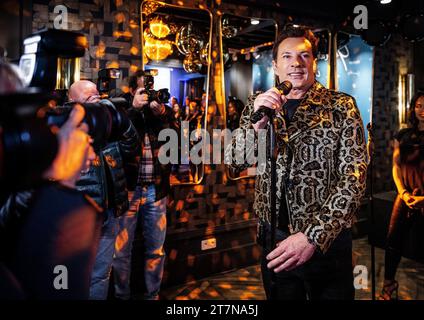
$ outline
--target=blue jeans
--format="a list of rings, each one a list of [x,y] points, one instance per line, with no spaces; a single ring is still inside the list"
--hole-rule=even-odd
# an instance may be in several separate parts
[[[117,219],[114,214],[112,209],[108,209],[104,213],[107,217],[102,227],[100,239],[91,279],[90,288],[90,300],[107,300],[110,276],[114,253],[115,253],[115,244],[118,228]]]
[[[145,247],[144,258],[145,263],[144,268],[144,278],[146,290],[144,298],[149,300],[158,298],[163,272],[165,257],[165,253],[163,247],[165,241],[166,231],[166,207],[167,197],[162,198],[161,200],[155,201],[155,188],[153,184],[146,186],[137,186],[134,192],[129,192],[130,208],[124,215],[119,218],[119,232],[115,246],[116,250],[113,265],[114,268],[115,292],[116,297],[123,299],[130,299],[130,293],[131,253],[137,222],[141,224]]]

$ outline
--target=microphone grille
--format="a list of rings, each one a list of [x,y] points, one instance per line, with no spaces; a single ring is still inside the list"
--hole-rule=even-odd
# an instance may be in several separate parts
[[[285,80],[275,87],[279,90],[282,95],[286,95],[291,91],[292,87],[292,85],[290,81]]]

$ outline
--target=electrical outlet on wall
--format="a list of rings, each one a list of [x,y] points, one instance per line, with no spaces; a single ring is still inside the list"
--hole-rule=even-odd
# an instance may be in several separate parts
[[[216,248],[216,238],[210,238],[201,241],[201,250],[208,250]]]

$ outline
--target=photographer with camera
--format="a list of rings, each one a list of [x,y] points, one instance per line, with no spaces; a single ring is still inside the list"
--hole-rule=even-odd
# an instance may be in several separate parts
[[[144,271],[145,291],[142,298],[150,300],[158,299],[164,266],[165,254],[163,247],[166,234],[166,211],[167,197],[170,191],[170,179],[171,164],[161,164],[158,159],[159,149],[163,143],[158,141],[158,136],[160,131],[167,128],[176,128],[175,119],[171,108],[164,105],[169,99],[169,94],[165,88],[158,91],[153,90],[153,76],[147,71],[138,70],[130,79],[130,89],[133,95],[129,100],[130,106],[128,113],[141,138],[142,150],[137,168],[137,178],[134,191],[130,192],[130,209],[120,220],[120,232],[116,243],[117,250],[114,261],[116,296],[122,299],[130,299],[130,289],[129,285],[131,261],[131,252],[137,221],[141,224],[144,241]]]
[[[84,299],[88,297],[88,287],[91,267],[94,260],[94,251],[98,237],[97,227],[98,207],[89,199],[75,190],[75,183],[81,171],[86,169],[95,156],[92,147],[87,125],[82,123],[86,111],[78,104],[74,107],[67,121],[60,128],[53,128],[51,132],[44,121],[37,124],[32,118],[28,117],[33,127],[27,128],[22,124],[29,124],[16,110],[32,108],[36,109],[42,101],[33,101],[35,96],[26,90],[14,66],[0,61],[0,88],[1,114],[6,116],[0,120],[0,176],[2,184],[0,216],[0,298],[75,299]],[[54,283],[56,266],[63,266],[67,271],[67,290],[56,290]],[[10,128],[24,130],[26,141],[17,142],[15,132]],[[49,156],[39,155],[48,149],[55,149]],[[27,153],[30,157],[15,157]],[[31,186],[33,190],[21,191]],[[12,116],[15,111],[19,116]],[[42,141],[42,146],[36,143]]]
[[[122,117],[120,126],[124,129],[122,134],[117,141],[109,142],[104,146],[97,146],[96,152],[97,156],[87,172],[85,172],[77,182],[77,189],[87,194],[95,200],[99,206],[104,209],[104,222],[102,227],[100,240],[90,286],[90,299],[103,300],[107,298],[110,274],[111,270],[113,257],[115,252],[115,241],[118,229],[117,218],[123,214],[128,210],[128,193],[126,180],[124,170],[124,162],[129,161],[138,153],[139,147],[139,140],[137,132],[130,120],[126,117]],[[68,94],[71,102],[86,103],[104,103],[106,108],[107,101],[101,100],[96,85],[92,82],[85,80],[75,82],[70,88]]]

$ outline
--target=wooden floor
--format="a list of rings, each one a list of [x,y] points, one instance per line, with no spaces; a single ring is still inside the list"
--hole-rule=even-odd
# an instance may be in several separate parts
[[[162,299],[171,300],[195,300],[199,299],[204,300],[261,300],[265,299],[265,294],[263,290],[259,264],[249,267],[220,274],[197,281],[188,283],[184,285],[165,289],[161,293]],[[399,298],[405,300],[424,300],[424,265],[418,263],[408,259],[403,258],[398,269],[397,278],[399,282]],[[354,265],[365,265],[369,271],[368,280],[368,289],[355,290],[355,299],[360,300],[371,300],[371,261],[370,248],[366,238],[354,240],[353,247],[353,256]],[[376,264],[377,294],[380,292],[384,274],[384,251],[380,249],[376,248]]]

